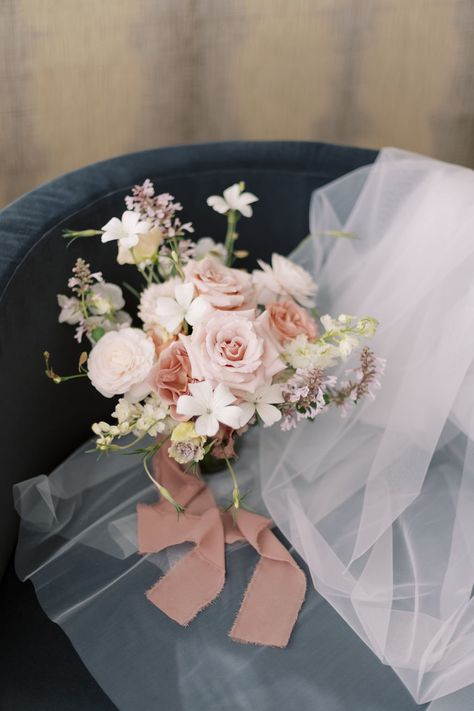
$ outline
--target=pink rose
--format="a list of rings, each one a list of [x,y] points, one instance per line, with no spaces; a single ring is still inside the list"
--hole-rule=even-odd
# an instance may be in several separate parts
[[[309,340],[314,340],[319,336],[318,331],[317,324],[304,308],[300,307],[293,301],[289,299],[282,299],[284,300],[271,302],[266,305],[266,310],[268,314],[270,327],[277,340],[282,344],[297,337],[298,335],[303,334],[307,336]]]
[[[179,336],[186,347],[190,360],[193,378],[209,381],[214,387],[221,382],[228,386],[238,396],[239,391],[254,392],[262,385],[271,382],[273,376],[286,367],[279,356],[277,347],[268,327],[268,313],[263,313],[256,319],[238,311],[231,313],[217,310],[207,321],[197,325],[190,336]]]
[[[176,414],[176,403],[180,396],[187,393],[188,389],[188,382],[191,376],[191,367],[188,355],[184,344],[180,341],[173,341],[170,345],[161,352],[159,358],[158,362],[153,368],[149,377],[149,381],[153,390],[158,394],[165,403],[171,406],[171,413],[174,418],[179,420],[184,419]]]
[[[184,267],[185,280],[193,283],[198,293],[206,298],[209,303],[216,309],[235,310],[252,308],[256,307],[256,297],[251,275],[241,270],[227,267],[211,256],[201,260],[192,260]]]

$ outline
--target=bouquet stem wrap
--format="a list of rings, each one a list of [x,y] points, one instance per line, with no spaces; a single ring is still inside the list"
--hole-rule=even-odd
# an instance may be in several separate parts
[[[194,549],[182,559],[147,592],[148,599],[163,612],[181,625],[186,625],[220,594],[225,582],[225,545],[240,541],[247,541],[261,557],[249,584],[234,624],[229,634],[234,641],[279,647],[286,647],[305,595],[306,577],[289,553],[270,530],[271,520],[240,508],[235,523],[231,514],[218,508],[213,495],[205,483],[184,473],[163,447],[154,457],[154,473],[157,481],[171,491],[174,497],[187,507],[186,513],[178,517],[173,506],[164,499],[153,505],[139,504],[137,509],[138,519],[138,547],[141,554],[158,552],[170,546],[186,542],[196,543]]]

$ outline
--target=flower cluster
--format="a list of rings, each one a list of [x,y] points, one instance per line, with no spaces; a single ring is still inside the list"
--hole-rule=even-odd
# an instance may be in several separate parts
[[[70,377],[86,377],[105,398],[119,398],[112,413],[113,423],[93,423],[97,449],[104,451],[129,450],[147,435],[159,439],[156,443],[134,451],[142,452],[147,473],[147,460],[166,440],[169,455],[183,466],[195,466],[209,456],[225,459],[235,479],[229,460],[235,456],[234,442],[251,426],[279,424],[284,431],[294,428],[303,419],[313,420],[331,406],[340,406],[343,412],[377,389],[384,364],[362,342],[376,333],[377,321],[370,317],[359,318],[345,314],[318,317],[315,307],[317,284],[306,270],[281,255],[273,254],[270,263],[261,262],[252,274],[233,266],[234,260],[246,254],[235,250],[236,224],[241,217],[250,218],[256,198],[241,182],[208,199],[208,205],[228,220],[224,245],[206,236],[194,243],[185,235],[193,230],[190,222],[183,224],[176,215],[183,207],[168,193],[156,195],[153,184],[148,179],[125,199],[127,209],[120,218],[112,217],[102,229],[66,234],[70,237],[100,235],[102,242],[117,243],[117,262],[135,264],[144,279],[137,311],[142,326],[132,328],[120,287],[104,282],[100,273],[93,274],[83,260],[77,260],[69,285],[73,296],[59,295],[60,321],[76,325],[78,341],[85,332],[92,344],[91,353],[81,356],[80,375]],[[354,351],[359,353],[359,367],[345,372],[343,382],[327,370],[346,361]],[[233,504],[238,509],[240,496],[234,480]],[[67,379],[59,376],[48,366],[48,375],[56,382]],[[124,437],[129,438],[126,444],[117,443]]]

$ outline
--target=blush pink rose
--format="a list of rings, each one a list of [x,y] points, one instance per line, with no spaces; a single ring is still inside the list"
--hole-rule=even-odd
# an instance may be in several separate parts
[[[204,297],[215,309],[234,310],[253,308],[256,306],[256,294],[251,275],[241,270],[227,267],[212,256],[201,260],[190,260],[184,269],[186,281],[193,283],[197,292]]]
[[[309,340],[314,340],[319,336],[317,325],[314,320],[305,309],[299,306],[293,301],[289,299],[282,299],[284,300],[271,302],[266,305],[266,309],[269,319],[269,324],[273,334],[279,342],[283,344],[293,339],[302,334],[307,336]]]
[[[152,388],[160,397],[165,403],[171,406],[171,413],[174,418],[179,420],[183,418],[176,414],[176,403],[180,396],[188,392],[188,383],[191,376],[191,366],[187,351],[184,344],[178,340],[173,342],[161,352],[157,364],[153,367],[149,377],[149,381]]]
[[[193,378],[208,381],[214,386],[221,382],[228,386],[231,391],[238,396],[240,392],[254,392],[261,386],[270,382],[275,374],[284,369],[285,365],[279,355],[277,346],[269,330],[267,313],[261,314],[257,319],[249,317],[248,313],[216,311],[207,321],[197,325],[190,336],[179,336],[186,347],[190,360]]]

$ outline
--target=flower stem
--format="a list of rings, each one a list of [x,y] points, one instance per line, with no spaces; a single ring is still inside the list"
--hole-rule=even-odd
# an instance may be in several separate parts
[[[238,214],[236,210],[230,209],[227,214],[227,231],[225,241],[225,246],[227,253],[227,260],[226,262],[227,266],[231,266],[233,262],[233,256],[235,240],[237,239],[236,226],[238,219]]]
[[[235,513],[237,513],[240,507],[241,503],[241,496],[235,472],[228,458],[225,456],[225,460],[233,481],[233,490],[232,494],[233,508]]]
[[[157,488],[161,496],[167,500],[175,509],[178,516],[185,512],[185,508],[174,499],[172,495],[167,488],[158,483],[153,476],[150,471],[148,465],[148,459],[156,453],[161,447],[164,442],[161,442],[160,444],[154,447],[150,451],[143,459],[143,463],[144,469],[147,475],[151,481]]]

